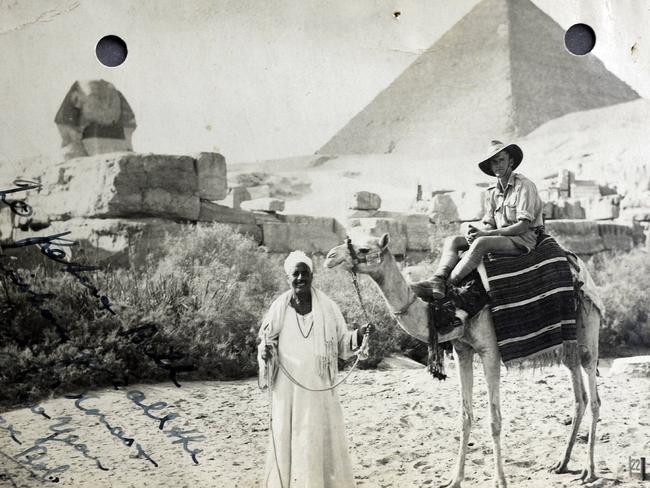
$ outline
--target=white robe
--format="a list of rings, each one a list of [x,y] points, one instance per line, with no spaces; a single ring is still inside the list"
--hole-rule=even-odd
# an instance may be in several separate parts
[[[342,411],[336,391],[311,392],[297,386],[280,370],[276,374],[272,387],[272,421],[263,487],[306,488],[346,488],[355,486],[345,435]],[[317,343],[323,340],[323,323],[316,319],[313,329],[307,338],[303,337],[308,331],[316,310],[308,317],[302,335],[297,323],[298,317],[294,309],[288,305],[285,312],[278,339],[278,354],[280,362],[293,378],[307,387],[316,389],[327,388],[337,380],[328,373],[320,375],[316,354],[319,349]],[[338,356],[344,359],[352,356],[352,349],[356,347],[356,331],[348,331],[338,307],[320,292],[321,306],[332,308],[324,316],[326,320],[335,320]],[[282,485],[278,476],[278,465],[282,478]]]

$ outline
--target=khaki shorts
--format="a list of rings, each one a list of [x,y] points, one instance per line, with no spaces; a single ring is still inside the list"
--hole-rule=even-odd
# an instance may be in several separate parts
[[[534,230],[529,230],[524,233],[517,236],[504,236],[511,240],[523,253],[527,253],[536,247],[537,239],[537,232]]]

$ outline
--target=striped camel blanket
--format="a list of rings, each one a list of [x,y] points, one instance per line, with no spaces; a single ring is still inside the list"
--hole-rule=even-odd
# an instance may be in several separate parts
[[[503,360],[506,365],[515,363],[519,360],[528,359],[544,355],[554,355],[564,344],[575,351],[576,335],[576,319],[577,315],[574,285],[571,270],[565,252],[551,236],[541,236],[536,248],[528,254],[515,257],[487,256],[484,261],[489,289],[490,305],[499,349]]]

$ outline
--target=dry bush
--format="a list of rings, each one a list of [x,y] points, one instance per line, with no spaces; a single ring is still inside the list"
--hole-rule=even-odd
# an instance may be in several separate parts
[[[588,265],[607,309],[603,326],[600,336],[600,347],[603,353],[610,355],[629,354],[641,349],[650,347],[650,302],[648,295],[650,288],[650,255],[643,249],[637,248],[628,253],[605,254],[596,256]]]
[[[57,295],[35,304],[5,275],[0,314],[3,327],[0,333],[0,383],[2,387],[1,404],[27,402],[51,394],[75,389],[137,381],[156,381],[171,377],[170,370],[179,370],[178,379],[226,379],[246,377],[256,373],[256,334],[260,317],[280,290],[282,271],[278,263],[251,240],[232,231],[227,225],[189,226],[183,238],[167,237],[164,244],[166,253],[158,262],[149,262],[148,268],[97,271],[83,274],[111,301],[115,316],[101,308],[99,300],[73,277],[59,268],[19,269],[20,261],[4,265],[14,270],[38,293],[50,293]],[[69,339],[63,341],[50,320],[42,314],[44,309],[53,314]]]

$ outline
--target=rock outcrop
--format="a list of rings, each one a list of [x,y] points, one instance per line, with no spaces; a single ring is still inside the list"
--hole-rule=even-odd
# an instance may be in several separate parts
[[[613,361],[609,374],[612,376],[617,375],[622,375],[637,378],[650,378],[650,356],[639,356],[624,358],[618,358]]]

